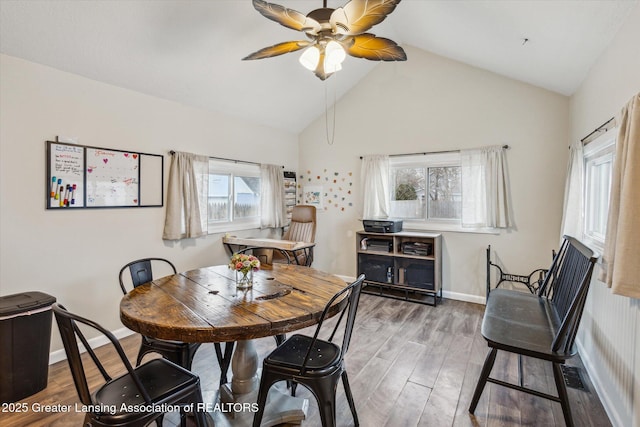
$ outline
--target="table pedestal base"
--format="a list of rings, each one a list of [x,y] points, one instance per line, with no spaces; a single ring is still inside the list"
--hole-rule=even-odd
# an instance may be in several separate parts
[[[270,427],[285,423],[293,425],[300,425],[305,418],[308,410],[309,403],[308,399],[290,396],[286,391],[279,390],[275,384],[270,390],[268,395],[264,414],[261,423],[261,427]],[[254,414],[253,409],[255,409],[258,394],[257,390],[244,394],[234,396],[229,383],[224,385],[220,389],[220,401],[228,404],[229,408],[237,407],[239,411],[222,413],[216,412],[212,414],[215,421],[216,427],[238,426],[247,427],[252,427]]]
[[[236,343],[236,347],[231,361],[232,375],[232,382],[220,386],[219,401],[232,411],[221,413],[213,413],[217,426],[237,426],[248,427],[252,426],[254,414],[257,409],[256,403],[258,395],[260,372],[258,365],[259,360],[253,340],[241,340]],[[285,423],[299,425],[305,419],[309,403],[307,399],[292,397],[286,391],[278,390],[278,384],[274,384],[269,391],[262,421],[260,427],[270,427]]]

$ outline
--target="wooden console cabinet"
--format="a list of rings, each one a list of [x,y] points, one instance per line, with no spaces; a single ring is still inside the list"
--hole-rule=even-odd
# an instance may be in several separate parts
[[[442,234],[420,232],[404,231],[396,233],[377,233],[360,231],[356,233],[357,269],[357,274],[365,274],[365,285],[362,292],[392,298],[401,299],[435,306],[442,297]]]

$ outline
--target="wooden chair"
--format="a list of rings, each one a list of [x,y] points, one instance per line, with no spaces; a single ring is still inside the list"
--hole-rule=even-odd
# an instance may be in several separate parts
[[[82,404],[90,409],[86,414],[83,425],[100,426],[145,426],[154,420],[158,421],[164,414],[157,409],[174,405],[193,410],[196,425],[203,427],[207,425],[206,415],[202,410],[198,410],[198,404],[202,404],[202,396],[199,377],[180,366],[163,358],[153,359],[137,367],[133,368],[119,342],[112,333],[96,323],[69,312],[60,304],[54,303],[53,310],[59,329],[76,389]],[[106,337],[113,346],[126,370],[125,374],[112,378],[88,343],[78,324],[94,329]],[[102,375],[105,383],[93,391],[89,387],[79,347],[79,340]],[[181,425],[186,426],[185,412],[181,409]],[[132,410],[122,411],[123,404]]]
[[[566,425],[572,427],[573,422],[566,388],[561,367],[567,360],[575,355],[574,341],[577,333],[588,291],[594,266],[597,258],[591,250],[574,238],[565,236],[564,240],[549,269],[536,295],[512,290],[496,289],[491,291],[484,314],[481,331],[490,348],[480,375],[469,409],[470,414],[474,412],[485,386],[489,382],[555,401],[561,404]],[[518,385],[489,377],[493,367],[498,349],[514,353],[520,358],[526,356],[551,362],[558,396],[554,396],[524,387],[521,372]]]
[[[293,207],[291,222],[289,227],[282,237],[283,240],[287,240],[301,242],[314,243],[316,231],[316,210],[315,206],[305,205],[298,205]],[[312,266],[313,258],[313,247],[306,251],[289,251],[289,258],[300,265]],[[274,252],[274,262],[286,262],[279,252]]]
[[[333,427],[336,423],[336,411],[335,398],[338,381],[342,378],[345,394],[354,419],[355,426],[359,425],[357,414],[344,363],[344,357],[348,349],[352,333],[364,276],[360,275],[357,280],[333,296],[324,309],[313,337],[297,334],[293,335],[267,356],[264,360],[258,398],[258,410],[254,416],[253,427],[260,427],[269,390],[274,383],[285,380],[301,384],[311,390],[317,400],[323,427]],[[328,340],[322,340],[317,337],[333,305],[338,299],[345,297],[340,303],[340,316]],[[344,333],[341,347],[332,342],[345,314],[347,315],[344,327]],[[292,387],[292,396],[296,388]]]

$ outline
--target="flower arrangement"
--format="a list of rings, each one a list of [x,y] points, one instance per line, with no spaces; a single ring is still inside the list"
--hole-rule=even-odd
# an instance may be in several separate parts
[[[232,257],[228,266],[230,270],[231,269],[240,272],[245,275],[250,271],[258,271],[260,268],[260,262],[258,258],[252,255],[240,254],[234,254]]]

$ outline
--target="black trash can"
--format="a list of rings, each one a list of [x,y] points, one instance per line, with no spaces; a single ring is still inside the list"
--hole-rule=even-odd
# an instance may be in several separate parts
[[[52,316],[51,305],[56,301],[55,297],[41,292],[34,291],[4,296],[0,296],[0,378],[0,402],[5,403],[15,402],[38,392],[47,386]]]

